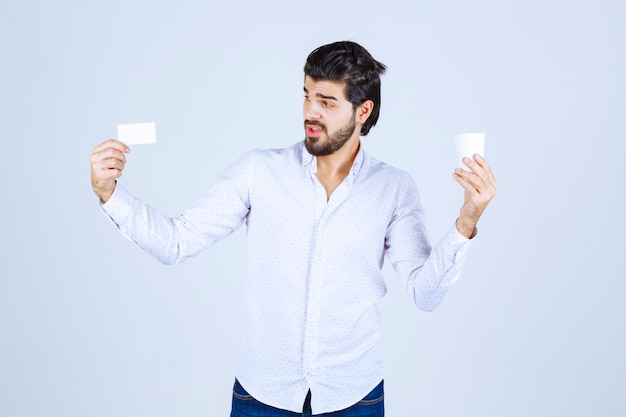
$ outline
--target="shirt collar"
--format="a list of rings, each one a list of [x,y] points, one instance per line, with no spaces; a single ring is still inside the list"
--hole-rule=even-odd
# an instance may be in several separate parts
[[[302,162],[303,166],[308,167],[312,173],[316,173],[317,169],[316,157],[310,154],[302,142],[301,148]],[[363,164],[364,158],[364,153],[362,143],[358,151],[350,171],[350,177],[356,176],[360,170]]]

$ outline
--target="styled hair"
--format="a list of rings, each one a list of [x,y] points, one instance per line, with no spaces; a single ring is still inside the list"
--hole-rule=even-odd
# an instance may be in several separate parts
[[[379,116],[381,99],[380,86],[380,76],[385,72],[386,66],[375,60],[366,49],[354,42],[348,41],[341,41],[319,47],[311,52],[307,58],[304,68],[304,73],[315,81],[330,81],[346,83],[345,95],[355,109],[367,100],[372,100],[374,104],[372,112],[362,127],[361,136],[366,136],[371,127],[375,125]]]

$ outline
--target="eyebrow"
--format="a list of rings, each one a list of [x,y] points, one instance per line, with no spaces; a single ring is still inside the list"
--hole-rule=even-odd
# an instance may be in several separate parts
[[[333,100],[338,101],[338,99],[336,97],[332,96],[327,96],[320,93],[316,93],[316,97],[328,100]],[[304,92],[308,94],[309,92],[306,87],[303,87]]]

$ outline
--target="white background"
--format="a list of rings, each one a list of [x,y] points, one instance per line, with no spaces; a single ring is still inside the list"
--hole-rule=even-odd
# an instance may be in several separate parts
[[[465,131],[487,131],[486,155],[497,176],[500,191],[483,217],[462,278],[438,310],[425,314],[412,307],[393,271],[385,267],[390,292],[382,303],[386,357],[386,407],[388,416],[622,416],[626,414],[626,324],[624,256],[624,176],[626,101],[626,4],[622,1],[319,1],[315,2],[191,1],[0,1],[0,10],[0,416],[228,416],[242,317],[241,279],[245,266],[244,228],[196,258],[174,267],[162,266],[120,235],[99,211],[89,180],[89,156],[94,146],[115,134],[116,123],[156,121],[158,144],[133,147],[123,181],[126,187],[165,213],[176,215],[249,148],[284,147],[302,139],[302,68],[307,54],[317,46],[342,39],[358,41],[386,66],[380,122],[363,141],[367,152],[412,174],[420,189],[433,242],[443,235],[457,216],[463,193],[452,178],[454,134]]]

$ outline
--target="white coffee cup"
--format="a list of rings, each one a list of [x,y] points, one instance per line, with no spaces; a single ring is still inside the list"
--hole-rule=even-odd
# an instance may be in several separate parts
[[[476,132],[472,133],[463,133],[455,135],[454,139],[456,152],[456,167],[468,170],[469,168],[461,161],[465,157],[472,159],[475,154],[478,154],[484,157],[485,133],[483,132]]]

